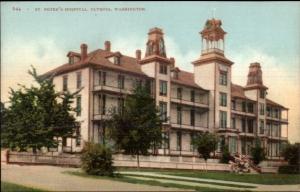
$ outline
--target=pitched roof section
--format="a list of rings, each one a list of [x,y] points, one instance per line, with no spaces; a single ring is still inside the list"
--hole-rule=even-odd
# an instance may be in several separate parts
[[[266,99],[267,106],[268,105],[275,106],[280,108],[288,110],[289,109],[285,107],[269,99]]]
[[[235,98],[245,99],[253,101],[253,100],[247,97],[246,96],[244,93],[244,87],[242,87],[242,86],[231,83],[231,96]]]
[[[101,68],[101,67],[110,69],[115,70],[131,73],[138,75],[141,75],[146,76],[141,70],[141,66],[138,64],[136,59],[135,58],[123,55],[120,58],[120,65],[117,65],[109,61],[106,57],[116,54],[113,52],[107,51],[100,49],[98,49],[94,51],[89,53],[87,58],[83,61],[80,61],[73,64],[66,63],[44,74],[43,76],[51,75],[53,74],[57,75],[65,73],[83,68],[91,66]]]
[[[171,81],[173,83],[179,84],[187,86],[196,88],[205,90],[194,82],[194,74],[186,71],[181,70],[179,71],[178,72],[178,79],[172,78]]]
[[[112,52],[101,49],[98,49],[89,53],[87,58],[83,61],[80,61],[73,64],[66,63],[44,74],[43,76],[54,75],[52,74],[58,75],[72,71],[91,66],[97,68],[104,68],[112,70],[121,71],[131,73],[135,75],[141,75],[145,76],[147,75],[141,71],[141,66],[135,58],[124,55],[121,55],[120,60],[120,65],[115,64],[111,62],[108,58],[111,56],[118,54],[118,52]],[[186,71],[183,71],[178,68],[178,79],[172,78],[172,82],[175,83],[196,88],[205,90],[194,82],[194,74]],[[78,53],[72,52],[72,54],[81,55]]]

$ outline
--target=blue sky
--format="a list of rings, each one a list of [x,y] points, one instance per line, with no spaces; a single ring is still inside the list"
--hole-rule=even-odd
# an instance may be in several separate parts
[[[30,79],[26,73],[30,65],[33,65],[42,73],[67,61],[66,55],[69,50],[78,51],[81,43],[88,43],[89,51],[99,48],[103,48],[103,42],[109,39],[112,43],[112,49],[133,56],[136,48],[144,50],[148,29],[156,26],[163,28],[165,34],[167,53],[168,57],[175,57],[177,65],[183,69],[193,71],[191,62],[199,57],[201,46],[199,31],[203,28],[205,21],[213,16],[213,10],[215,10],[215,17],[221,19],[223,23],[223,28],[227,33],[225,44],[225,53],[227,57],[235,62],[233,69],[233,82],[243,85],[245,84],[248,67],[250,62],[261,62],[264,75],[264,82],[270,88],[269,96],[290,108],[290,129],[299,136],[300,120],[297,120],[300,114],[299,108],[300,104],[299,100],[300,52],[300,2],[131,2],[127,3],[123,2],[1,2],[1,59],[2,69],[1,96],[2,100],[7,100],[7,91],[9,86],[15,88],[17,83],[21,80],[26,84],[30,84]],[[44,8],[88,8],[111,8],[112,12],[77,12],[43,11]],[[114,8],[131,7],[145,8],[145,11],[122,12],[113,10]],[[291,140],[300,140],[300,136],[295,138],[292,133]],[[13,11],[13,7],[21,8],[21,11]],[[41,7],[41,11],[34,10]]]

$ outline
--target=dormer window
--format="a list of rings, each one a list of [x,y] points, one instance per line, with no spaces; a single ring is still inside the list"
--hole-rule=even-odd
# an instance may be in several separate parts
[[[171,70],[171,74],[172,78],[177,79],[178,79],[179,75],[180,69],[176,67],[177,68],[175,68]]]
[[[114,59],[114,64],[119,65],[120,65],[120,57],[119,56],[115,56]]]
[[[69,64],[74,64],[74,58],[75,57],[71,56],[69,58]]]

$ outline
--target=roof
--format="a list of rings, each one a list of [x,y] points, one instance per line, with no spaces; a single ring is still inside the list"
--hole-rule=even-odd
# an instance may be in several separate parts
[[[89,53],[87,57],[84,61],[80,61],[73,64],[66,63],[42,75],[44,76],[53,75],[57,75],[65,73],[83,68],[91,66],[97,68],[105,68],[113,70],[126,72],[131,73],[136,75],[140,75],[147,76],[141,69],[141,65],[136,58],[124,55],[118,52],[112,52],[101,49],[98,49]],[[202,88],[194,82],[194,74],[190,72],[180,70],[179,68],[176,68],[176,71],[178,71],[178,79],[172,78],[172,82],[174,83],[205,90]],[[116,65],[108,59],[111,55],[121,55],[120,60],[120,65]],[[73,52],[69,52],[75,55],[80,55],[79,53]],[[167,60],[169,59],[164,59]]]
[[[139,65],[137,61],[135,58],[124,55],[123,54],[120,58],[120,65],[117,65],[113,63],[108,59],[106,57],[116,54],[116,53],[99,49],[96,50],[92,52],[90,52],[85,60],[77,62],[73,64],[66,63],[44,74],[43,76],[51,75],[53,74],[57,75],[69,72],[70,71],[76,70],[87,67],[92,66],[97,68],[97,67],[101,68],[101,67],[110,69],[115,70],[131,73],[138,75],[141,75],[146,76],[146,74],[142,72],[140,64]]]
[[[194,75],[193,73],[181,70],[179,71],[178,72],[178,79],[174,78],[171,79],[171,82],[174,83],[175,83],[191,87],[202,89],[204,90],[203,88],[198,85],[194,82]]]
[[[231,87],[231,96],[236,98],[245,99],[253,101],[253,100],[247,97],[246,96],[244,92],[244,87],[239,85],[233,84],[232,82]]]
[[[287,110],[289,109],[285,107],[269,99],[266,99],[267,106],[268,105],[275,106],[280,108],[287,109]]]

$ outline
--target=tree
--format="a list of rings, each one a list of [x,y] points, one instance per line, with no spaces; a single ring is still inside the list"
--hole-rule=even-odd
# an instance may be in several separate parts
[[[216,149],[216,147],[218,142],[218,138],[215,134],[207,132],[203,133],[201,133],[195,137],[194,141],[193,139],[193,144],[196,148],[198,152],[204,158],[207,168],[207,160],[210,156],[210,153],[214,152]]]
[[[300,143],[290,144],[289,142],[284,148],[282,152],[282,154],[284,158],[284,159],[288,161],[289,165],[300,165],[300,158],[299,160],[300,152]]]
[[[149,155],[149,148],[157,148],[162,140],[162,134],[161,130],[162,122],[158,113],[158,109],[156,108],[155,101],[151,96],[147,88],[141,85],[140,85],[133,89],[133,94],[128,96],[125,100],[125,104],[123,110],[113,110],[111,113],[111,118],[107,122],[109,128],[110,134],[115,143],[115,146],[126,154],[129,154],[133,156],[137,156],[137,166],[139,169],[139,155]]]
[[[114,175],[115,167],[113,166],[112,153],[110,149],[103,145],[87,142],[84,146],[81,156],[82,168],[87,174],[94,175],[108,176],[112,176]]]
[[[64,93],[59,93],[55,92],[53,82],[52,84],[53,77],[47,78],[42,78],[37,75],[36,71],[33,67],[29,72],[37,84],[37,86],[26,87],[21,84],[18,90],[11,89],[9,101],[10,107],[6,110],[4,120],[4,127],[5,127],[1,136],[5,143],[12,149],[18,149],[25,152],[29,147],[35,152],[43,147],[56,147],[58,143],[53,137],[65,137],[73,135],[74,132],[77,126],[75,119],[70,113],[72,110],[71,105],[74,97],[78,92],[72,94],[68,92]],[[60,98],[61,102],[57,102]]]
[[[229,146],[225,144],[225,142],[223,139],[221,145],[221,149],[222,155],[220,161],[221,163],[225,163],[227,164],[231,158],[231,156],[229,150]]]
[[[257,138],[255,141],[255,146],[251,148],[251,153],[252,159],[254,164],[257,165],[262,161],[266,159],[266,155],[263,147],[261,147],[261,144],[259,139]]]

